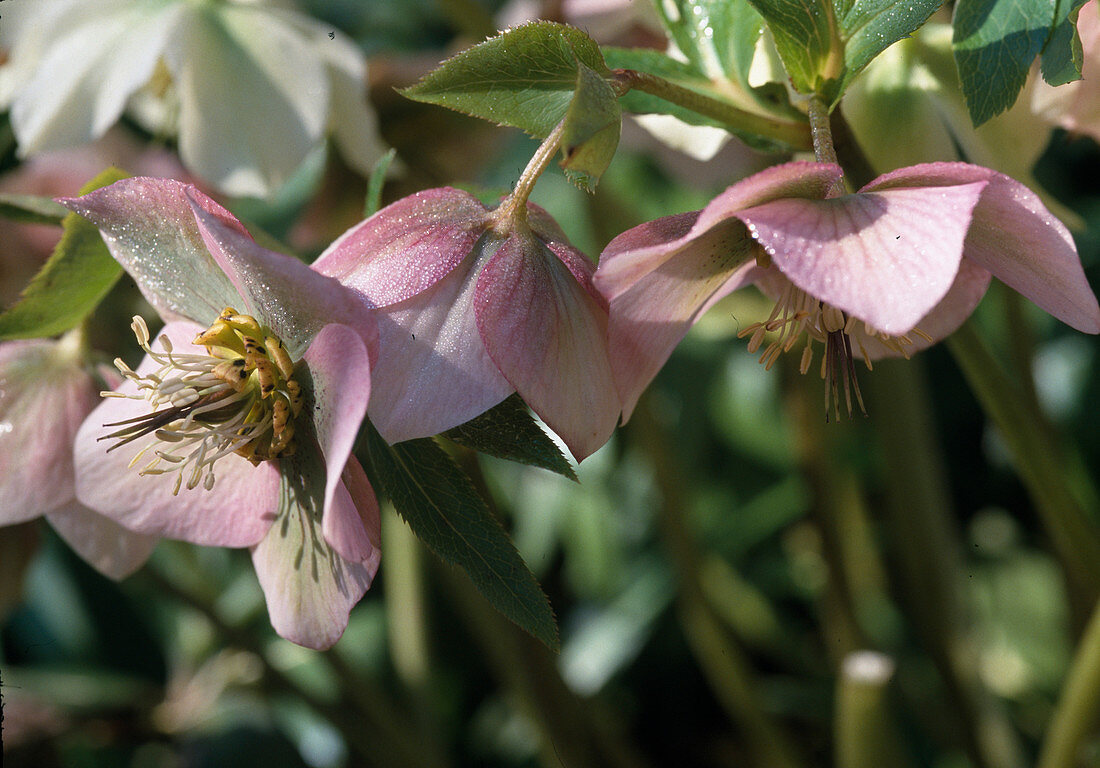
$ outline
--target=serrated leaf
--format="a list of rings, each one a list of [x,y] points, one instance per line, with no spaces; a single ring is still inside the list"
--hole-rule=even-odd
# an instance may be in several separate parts
[[[561,145],[563,156],[561,166],[570,180],[586,191],[592,192],[609,165],[617,148],[621,131],[621,111],[615,92],[603,77],[582,63],[578,63],[577,81],[574,96],[564,119]]]
[[[1037,56],[1044,54],[1044,75],[1062,83],[1080,77],[1079,56],[1073,49],[1075,36],[1066,26],[1070,13],[1080,4],[1080,0],[1063,0],[1060,4],[1045,0],[960,0],[956,5],[953,23],[953,50],[967,107],[976,126],[1007,109],[1014,103],[1025,83],[1031,66]]]
[[[50,258],[22,293],[19,300],[0,316],[0,340],[54,336],[74,327],[93,311],[121,275],[122,269],[110,254],[94,224],[74,213],[68,213],[62,221],[63,236]],[[83,195],[128,176],[117,168],[107,168],[80,190]]]
[[[460,445],[499,458],[549,470],[572,480],[577,481],[575,472],[557,445],[535,421],[520,395],[512,395],[501,403],[473,420],[445,432],[443,436]]]
[[[44,224],[53,224],[60,225],[64,217],[69,214],[68,210],[50,198],[32,195],[14,194],[0,194],[0,216],[21,223]]]
[[[559,648],[558,629],[548,600],[503,528],[477,494],[470,480],[431,438],[422,438],[389,446],[371,425],[368,429],[368,453],[378,486],[385,492],[416,535],[440,558],[463,569],[470,577],[479,591],[507,618],[555,651]]]
[[[549,22],[534,22],[514,28],[462,52],[444,62],[414,85],[400,92],[404,95],[418,101],[435,104],[500,124],[519,128],[538,138],[545,138],[566,114],[576,86],[579,62],[602,76],[609,74],[597,43],[577,28]]]

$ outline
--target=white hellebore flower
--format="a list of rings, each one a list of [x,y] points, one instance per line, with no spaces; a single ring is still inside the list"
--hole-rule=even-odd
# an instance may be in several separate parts
[[[0,42],[10,55],[0,70],[0,109],[9,109],[21,156],[79,145],[101,137],[126,109],[155,132],[178,134],[180,154],[187,169],[229,195],[267,197],[278,188],[330,131],[346,160],[359,171],[368,172],[382,151],[374,116],[366,101],[366,63],[360,50],[340,32],[298,12],[262,0],[35,0],[4,6]]]

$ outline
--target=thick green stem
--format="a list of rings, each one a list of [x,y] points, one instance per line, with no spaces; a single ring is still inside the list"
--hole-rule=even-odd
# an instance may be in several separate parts
[[[835,765],[839,768],[907,768],[913,764],[901,747],[902,740],[892,717],[888,695],[888,685],[894,673],[895,664],[889,656],[871,651],[857,651],[847,656],[843,661],[837,684],[835,726]]]
[[[1048,430],[1043,428],[1041,414],[1035,413],[1019,386],[1002,370],[970,321],[946,340],[949,348],[986,413],[1004,437],[1016,468],[1031,496],[1057,555],[1067,573],[1074,605],[1094,605],[1100,595],[1100,538],[1094,520],[1067,486],[1062,452]]]
[[[522,173],[511,195],[499,207],[495,213],[495,220],[503,230],[509,231],[517,225],[525,226],[527,217],[527,201],[538,179],[549,165],[559,148],[565,125],[564,118],[555,127],[538,148]]]
[[[1046,733],[1036,768],[1075,768],[1086,763],[1080,749],[1084,739],[1094,733],[1100,720],[1100,604],[1094,611],[1080,642],[1075,659],[1066,677],[1062,693]]]
[[[675,84],[652,74],[630,70],[615,70],[614,74],[620,94],[635,89],[660,98],[722,123],[735,131],[765,137],[783,142],[794,149],[809,150],[813,146],[808,125],[801,122],[787,121],[746,111],[693,90]]]

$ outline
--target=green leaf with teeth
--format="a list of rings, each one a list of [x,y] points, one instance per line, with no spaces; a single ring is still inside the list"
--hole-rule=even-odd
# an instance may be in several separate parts
[[[432,438],[425,438],[402,442],[390,447],[370,425],[367,446],[375,486],[383,490],[416,535],[440,558],[465,570],[480,592],[505,616],[553,650],[559,649],[558,629],[549,601],[501,525],[478,495],[469,479]]]
[[[523,400],[517,395],[512,395],[497,406],[468,422],[445,432],[442,436],[462,446],[499,458],[549,470],[572,480],[577,481],[576,474],[559,448],[537,424]]]
[[[78,325],[96,308],[122,274],[121,266],[112,258],[95,225],[75,213],[68,213],[62,221],[63,236],[51,257],[22,293],[18,301],[0,315],[0,340],[46,337],[60,334]],[[129,176],[117,168],[109,168],[100,174],[81,190],[81,195]]]

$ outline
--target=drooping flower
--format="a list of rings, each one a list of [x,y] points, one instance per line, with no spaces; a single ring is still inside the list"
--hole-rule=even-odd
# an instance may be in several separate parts
[[[610,341],[615,378],[628,418],[640,395],[693,323],[719,299],[752,282],[777,301],[772,315],[741,330],[753,352],[763,349],[760,361],[770,367],[780,355],[799,346],[803,373],[813,366],[815,341],[825,347],[819,367],[835,395],[844,388],[850,412],[855,378],[854,360],[908,355],[948,335],[969,316],[985,292],[992,274],[1073,328],[1090,333],[1100,332],[1100,309],[1084,275],[1071,235],[1028,188],[1001,173],[965,163],[934,163],[904,168],[881,176],[856,193],[824,199],[842,173],[832,164],[799,162],[774,167],[733,185],[701,211],[661,218],[624,232],[607,245],[594,280],[610,301]]]
[[[8,61],[0,70],[0,108],[9,108],[21,156],[83,144],[102,135],[126,110],[154,133],[178,135],[180,152],[187,169],[228,194],[266,197],[275,191],[330,132],[347,161],[367,174],[382,151],[373,114],[366,103],[365,58],[351,40],[308,17],[265,0],[198,3],[187,0],[117,0],[93,3],[76,0],[38,0],[5,8],[0,43],[9,49]]]
[[[74,489],[73,443],[78,427],[97,402],[95,381],[84,367],[79,332],[72,332],[59,341],[45,340],[12,341],[0,343],[0,525],[11,525],[44,516],[61,537],[90,564],[111,578],[121,579],[141,567],[155,546],[157,538],[130,531],[77,501]]]
[[[378,309],[382,354],[374,373],[370,417],[382,436],[391,442],[436,434],[478,416],[515,391],[560,436],[579,461],[605,443],[614,428],[620,406],[612,381],[606,341],[607,304],[592,285],[593,267],[586,257],[570,245],[557,225],[542,209],[529,205],[525,222],[503,214],[505,206],[491,211],[470,194],[450,187],[423,191],[393,203],[342,236],[315,261],[314,268],[363,294]]]
[[[190,186],[164,179],[132,178],[63,203],[98,226],[109,248],[168,324],[154,341],[141,317],[132,326],[145,358],[136,371],[117,361],[126,381],[87,417],[76,438],[76,489],[79,500],[131,529],[206,545],[252,548],[252,558],[277,633],[295,642],[315,648],[331,647],[346,626],[349,611],[368,588],[379,564],[379,507],[361,466],[350,452],[367,405],[378,333],[369,310],[356,295],[295,259],[259,247],[231,214]]]

